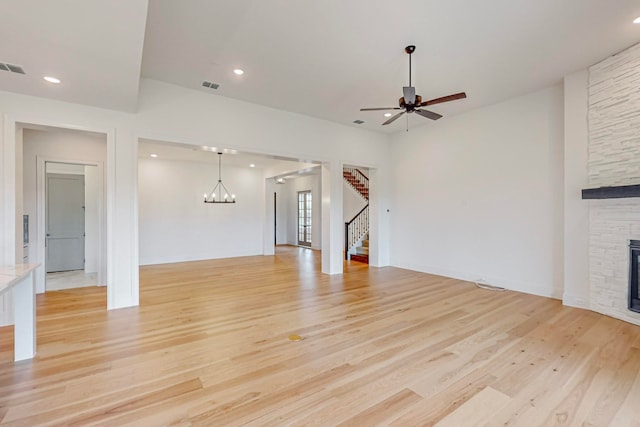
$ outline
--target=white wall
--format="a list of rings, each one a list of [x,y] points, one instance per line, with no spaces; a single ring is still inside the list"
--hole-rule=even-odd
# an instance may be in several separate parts
[[[38,259],[36,249],[45,231],[38,229],[37,192],[37,157],[58,161],[76,161],[80,163],[87,161],[104,163],[106,159],[106,136],[91,133],[66,130],[55,130],[47,131],[23,129],[23,145],[24,157],[23,161],[24,183],[24,214],[29,215],[30,231],[30,261],[44,263],[44,260]],[[91,166],[95,171],[93,175],[95,179],[87,181],[85,176],[85,192],[94,193],[91,197],[87,198],[85,193],[85,204],[88,208],[85,212],[85,228],[87,235],[85,242],[85,257],[92,265],[84,271],[89,272],[97,271],[97,260],[100,250],[99,246],[98,213],[101,205],[98,198],[97,166]],[[86,168],[76,165],[49,165],[47,170],[65,173],[75,173],[84,174]],[[44,283],[37,281],[37,292],[44,292]],[[105,253],[104,247],[101,253]]]
[[[226,187],[237,196],[237,204],[203,204],[203,194],[211,191],[217,182],[217,165],[203,163],[144,158],[139,160],[138,175],[139,238],[140,245],[139,252],[141,265],[242,256],[262,254],[262,217],[258,214],[262,208],[263,175],[259,170],[224,166],[222,179]]]
[[[394,136],[392,189],[393,199],[391,217],[391,261],[393,265],[468,280],[483,280],[493,285],[535,294],[560,298],[562,294],[563,268],[562,224],[563,184],[563,110],[562,87],[556,86],[502,103],[431,123]]]
[[[590,308],[589,265],[589,203],[581,198],[581,190],[588,187],[588,174],[587,170],[588,152],[588,130],[587,126],[588,94],[588,70],[582,70],[564,78],[564,257],[564,288],[563,301],[565,305],[583,308]]]

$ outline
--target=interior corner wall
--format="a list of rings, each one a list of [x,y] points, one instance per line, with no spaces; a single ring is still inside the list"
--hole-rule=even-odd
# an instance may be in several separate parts
[[[480,280],[489,284],[523,292],[557,298],[561,298],[563,287],[563,184],[563,88],[559,85],[501,103],[434,122],[394,135],[392,156],[391,265],[471,281]]]
[[[564,283],[563,304],[586,309],[590,309],[589,250],[589,202],[581,199],[581,190],[588,187],[588,142],[589,138],[587,121],[588,111],[588,70],[583,70],[564,77],[564,243]]]
[[[255,214],[263,209],[262,191],[264,180],[259,170],[224,166],[223,177],[225,186],[237,196],[236,204],[203,204],[203,194],[211,191],[217,180],[216,169],[207,163],[140,158],[138,170],[139,248],[140,265],[145,265],[198,260],[257,255],[262,254],[263,242],[262,217]]]

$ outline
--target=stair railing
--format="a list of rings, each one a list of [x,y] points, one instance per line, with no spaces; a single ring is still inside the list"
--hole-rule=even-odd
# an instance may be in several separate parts
[[[362,208],[359,213],[354,216],[350,221],[345,223],[345,259],[349,260],[349,251],[369,232],[369,206],[368,204]]]
[[[367,200],[369,199],[369,180],[367,176],[357,168],[347,167],[343,167],[343,174],[345,178],[354,189],[363,197]]]

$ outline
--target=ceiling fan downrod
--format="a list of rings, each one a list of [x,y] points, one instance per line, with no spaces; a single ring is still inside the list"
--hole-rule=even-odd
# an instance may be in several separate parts
[[[409,56],[409,87],[413,86],[412,85],[412,78],[411,80],[412,74],[412,54],[415,50],[416,47],[414,45],[410,45],[405,47],[405,52],[410,55]]]

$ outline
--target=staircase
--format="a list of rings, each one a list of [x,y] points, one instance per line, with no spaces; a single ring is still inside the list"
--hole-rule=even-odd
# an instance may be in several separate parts
[[[350,259],[360,262],[366,263],[368,264],[369,257],[368,253],[369,249],[369,241],[367,235],[366,238],[362,241],[361,246],[357,246],[355,249],[355,253],[350,254]]]
[[[367,202],[360,212],[353,217],[350,221],[345,223],[345,259],[349,259],[365,263],[368,263],[369,253],[368,235],[369,231],[369,180],[359,169],[345,167],[343,170],[343,176],[346,182]]]
[[[346,181],[368,202],[369,198],[369,181],[367,177],[359,170],[355,168],[346,168],[346,166],[343,170],[343,176]]]

